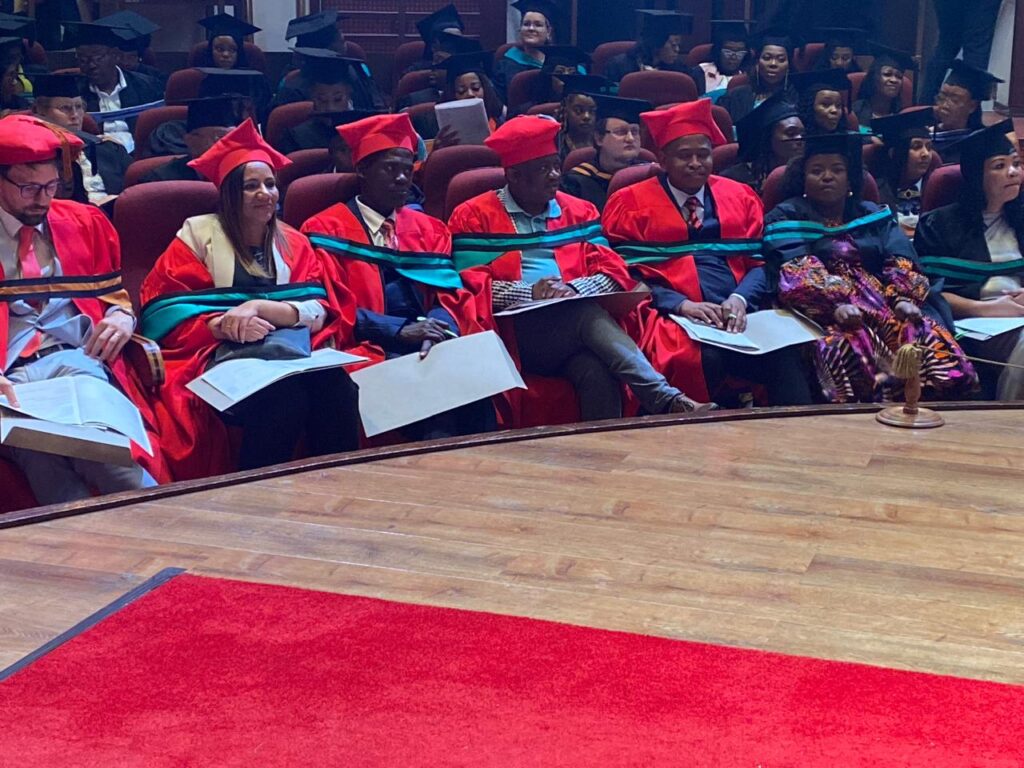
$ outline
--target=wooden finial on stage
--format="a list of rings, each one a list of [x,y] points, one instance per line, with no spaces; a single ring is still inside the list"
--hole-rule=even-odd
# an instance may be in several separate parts
[[[893,375],[904,381],[905,403],[902,407],[898,406],[889,407],[876,414],[876,419],[883,424],[904,428],[932,428],[944,425],[944,419],[935,411],[918,406],[921,394],[921,383],[920,368],[923,356],[920,348],[916,344],[908,343],[899,348],[893,362]]]

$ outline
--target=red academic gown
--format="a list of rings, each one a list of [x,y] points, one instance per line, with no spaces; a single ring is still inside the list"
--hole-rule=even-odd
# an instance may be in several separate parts
[[[130,297],[121,282],[120,244],[116,231],[100,210],[94,206],[58,199],[52,202],[47,221],[56,255],[60,260],[62,276],[48,281],[49,294],[55,298],[72,294],[72,301],[77,310],[97,324],[113,305],[132,309]],[[121,356],[108,366],[115,383],[140,410],[155,455],[151,457],[133,444],[133,456],[158,482],[166,482],[168,477],[155,427],[156,421],[143,387],[132,370]],[[0,300],[0,362],[6,368],[9,319],[9,305]],[[13,281],[4,280],[0,273],[5,288],[10,288]]]
[[[166,459],[175,481],[227,473],[235,470],[226,426],[213,408],[185,387],[203,372],[220,342],[210,332],[207,323],[217,313],[205,313],[183,321],[160,339],[166,368],[166,379],[154,408],[158,421]],[[174,293],[212,290],[215,286],[211,273],[186,243],[177,237],[158,259],[142,285],[141,298],[144,307],[156,299]],[[278,221],[277,225],[287,245],[280,254],[291,270],[290,283],[323,283],[321,264],[306,238],[288,225]],[[323,328],[311,338],[313,349],[331,345],[337,332],[340,313],[329,299],[322,302],[327,310]]]
[[[659,246],[664,246],[666,258],[658,263],[638,263],[630,265],[645,280],[672,288],[696,303],[704,300],[695,259],[684,252],[674,256],[670,246],[685,246],[690,239],[687,223],[659,176],[623,188],[609,198],[602,216],[604,232],[613,248],[621,249],[627,263],[631,262],[628,244],[646,245],[648,256]],[[648,299],[639,308],[639,346],[654,366],[671,384],[697,400],[706,401],[710,399],[702,368],[700,344],[690,339],[680,326],[656,310]],[[714,200],[716,216],[721,225],[720,238],[706,243],[709,250],[722,243],[760,240],[763,228],[763,208],[757,195],[746,185],[718,176],[710,176],[707,183]],[[745,252],[734,256],[723,256],[738,285],[749,271],[762,263]]]
[[[514,428],[552,423],[566,423],[578,420],[578,407],[566,381],[529,376],[527,392],[517,389],[503,394],[504,403],[499,404],[499,413],[505,425]],[[498,331],[514,360],[519,363],[513,323],[508,317],[499,322],[493,317],[492,280],[517,281],[522,280],[522,251],[508,250],[489,263],[465,269],[462,273],[463,280],[476,297],[477,322],[484,328]],[[607,246],[586,239],[552,249],[564,282],[601,273],[611,278],[625,290],[630,290],[635,284],[621,258]],[[516,234],[513,222],[495,191],[488,191],[460,204],[453,212],[448,225],[455,239],[456,262],[459,262],[459,235],[484,234],[501,238]],[[600,222],[600,215],[593,204],[558,191],[555,199],[561,210],[561,217],[548,220],[548,232]]]
[[[378,266],[371,262],[341,255],[336,251],[316,248],[324,266],[325,282],[329,294],[341,311],[341,319],[337,326],[336,340],[337,346],[353,354],[366,356],[370,361],[347,369],[354,370],[385,360],[385,353],[378,345],[355,339],[356,309],[361,308],[382,314],[386,313],[384,288]],[[432,254],[451,259],[451,235],[443,222],[411,208],[400,208],[395,213],[395,230],[401,253],[418,254]],[[320,234],[368,246],[371,241],[361,221],[346,204],[338,203],[308,219],[300,229],[307,235]],[[458,323],[460,336],[482,330],[476,321],[473,295],[467,291],[442,289],[410,279],[416,287],[425,312],[440,304]]]

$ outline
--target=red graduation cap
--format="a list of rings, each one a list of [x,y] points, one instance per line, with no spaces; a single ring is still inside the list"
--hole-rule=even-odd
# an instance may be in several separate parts
[[[0,165],[6,166],[37,163],[56,160],[62,163],[65,178],[70,178],[71,163],[84,146],[84,142],[73,134],[57,126],[30,115],[16,114],[0,119]]]
[[[641,117],[658,147],[662,149],[669,144],[679,138],[690,135],[703,135],[709,137],[713,147],[729,143],[712,117],[711,103],[710,99],[705,98],[692,102],[684,103],[668,109],[642,113]]]
[[[414,152],[418,144],[418,137],[407,113],[377,115],[344,125],[340,125],[335,129],[350,148],[354,165],[358,164],[365,158],[378,152],[400,148]]]
[[[560,123],[548,117],[539,115],[517,117],[507,121],[485,140],[485,144],[499,155],[503,167],[507,168],[539,158],[557,154],[555,139],[560,129]]]
[[[241,165],[251,162],[265,162],[276,172],[291,164],[290,160],[267,144],[259,134],[251,117],[233,129],[219,140],[201,156],[189,162],[188,165],[220,187],[225,177]]]

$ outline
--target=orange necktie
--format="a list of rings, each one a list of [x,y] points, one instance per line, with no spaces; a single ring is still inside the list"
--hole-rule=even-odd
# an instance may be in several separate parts
[[[18,233],[17,257],[19,262],[22,279],[29,279],[38,278],[42,275],[34,247],[34,236],[38,230],[30,226],[22,226]],[[33,355],[40,347],[43,337],[43,333],[37,330],[27,344],[21,351],[19,356],[24,358]],[[37,309],[41,308],[41,303]]]

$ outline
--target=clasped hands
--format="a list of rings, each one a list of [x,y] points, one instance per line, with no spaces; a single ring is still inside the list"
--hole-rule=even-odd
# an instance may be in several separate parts
[[[267,302],[258,299],[245,302],[215,317],[208,321],[208,326],[215,339],[230,341],[238,343],[252,343],[260,341],[278,326],[260,315]],[[297,322],[298,312],[294,309]]]
[[[686,299],[682,302],[677,310],[678,314],[692,321],[712,326],[730,333],[741,333],[745,331],[747,326],[747,317],[746,304],[737,296],[730,296],[719,305],[712,302],[696,302]]]

